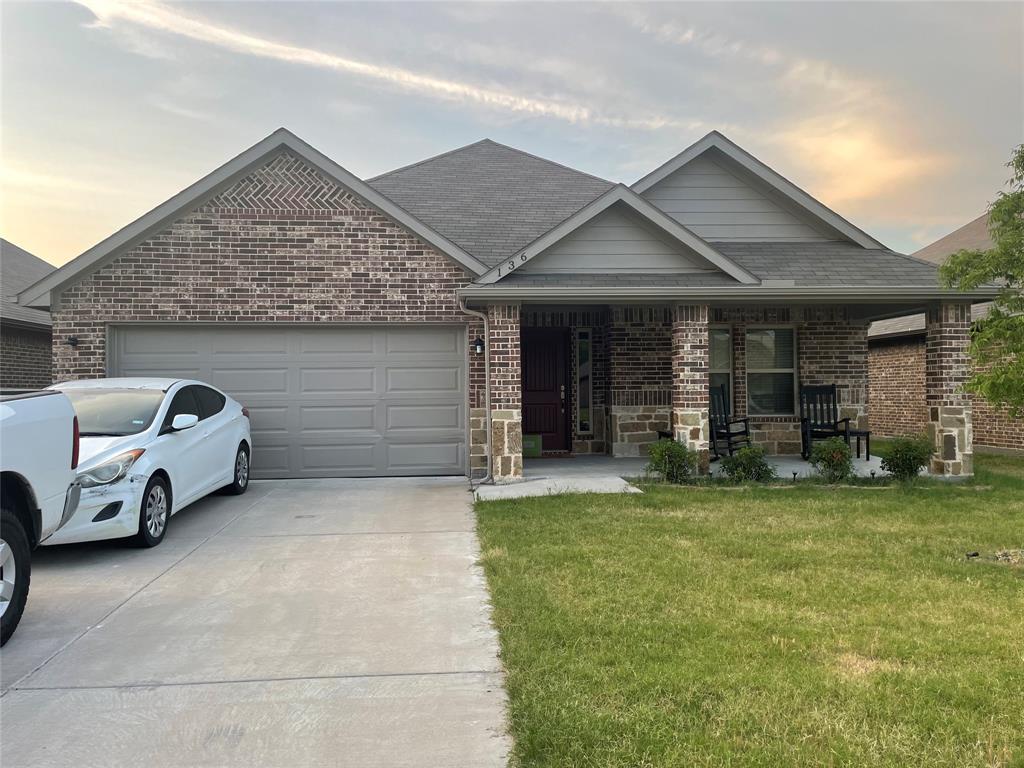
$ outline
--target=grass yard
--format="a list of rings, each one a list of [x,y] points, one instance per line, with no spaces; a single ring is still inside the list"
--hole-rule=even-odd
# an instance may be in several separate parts
[[[877,489],[811,486],[749,489],[647,487],[645,495],[561,496],[477,504],[484,565],[492,593],[507,678],[517,766],[779,766],[783,765],[1024,766],[1024,563],[996,560],[997,551],[1024,549],[1024,459],[977,455],[977,478],[972,484]]]

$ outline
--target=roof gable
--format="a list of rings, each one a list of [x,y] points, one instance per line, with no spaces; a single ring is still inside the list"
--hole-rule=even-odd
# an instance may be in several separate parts
[[[870,249],[883,248],[882,244],[855,226],[718,132],[713,131],[632,185],[634,192],[651,197],[652,201],[677,216],[682,212],[690,214],[695,206],[676,199],[683,195],[670,192],[672,182],[659,187],[680,170],[696,162],[706,170],[709,164],[740,181],[770,205],[758,211],[750,211],[749,219],[730,217],[726,223],[750,226],[752,235],[746,238],[737,234],[739,230],[726,228],[711,221],[692,228],[709,232],[708,239],[793,240],[845,240]],[[691,221],[698,217],[685,216]],[[772,237],[773,226],[778,228]]]
[[[21,305],[49,307],[51,300],[51,293],[79,280],[162,229],[186,213],[215,198],[244,179],[277,154],[287,153],[314,168],[329,180],[349,191],[464,267],[472,274],[484,274],[486,266],[445,237],[403,209],[388,198],[285,129],[281,128],[151,211],[20,293],[18,299]],[[280,188],[273,190],[259,189],[259,181],[250,185],[245,194],[262,196],[263,202],[279,207],[287,202],[288,195],[305,195],[308,201],[317,194],[326,195],[328,185],[322,183],[320,192],[310,189],[308,172],[305,179],[297,179],[300,188],[290,191]]]
[[[51,322],[49,313],[17,305],[13,300],[16,294],[54,271],[55,267],[30,253],[5,240],[0,239],[0,311],[0,318],[7,321],[40,326],[49,326]]]
[[[480,284],[494,283],[521,268],[556,244],[563,241],[613,206],[619,206],[630,211],[641,220],[667,238],[683,247],[684,253],[692,254],[695,264],[725,273],[741,284],[756,284],[760,282],[756,277],[720,253],[699,237],[655,207],[624,185],[619,184],[611,189],[507,259],[498,264],[479,279]]]
[[[613,183],[522,151],[486,139],[475,143],[384,174],[369,180],[369,184],[491,267],[518,251],[613,187]]]
[[[914,258],[925,260],[936,264],[940,264],[953,254],[961,250],[976,250],[987,251],[994,247],[989,230],[989,215],[986,213],[949,234],[924,247],[912,254]]]

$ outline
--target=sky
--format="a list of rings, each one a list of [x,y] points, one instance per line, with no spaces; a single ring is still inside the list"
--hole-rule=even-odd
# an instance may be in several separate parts
[[[363,179],[486,137],[614,181],[632,183],[713,129],[721,132],[888,246],[909,254],[980,215],[1009,177],[1004,164],[1024,136],[1024,3],[546,3],[540,4],[191,2],[80,0],[76,2],[3,2],[0,6],[0,235],[57,266],[75,257],[283,125]]]

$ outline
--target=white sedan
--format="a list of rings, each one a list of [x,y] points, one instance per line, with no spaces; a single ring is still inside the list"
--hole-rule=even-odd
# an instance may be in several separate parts
[[[80,456],[77,476],[83,488],[78,508],[72,519],[44,543],[48,545],[100,540],[134,536],[140,545],[151,547],[162,542],[171,515],[221,487],[237,495],[245,492],[249,482],[251,444],[248,410],[222,392],[200,381],[148,378],[117,378],[67,382],[50,386],[68,395],[77,413],[80,431]]]

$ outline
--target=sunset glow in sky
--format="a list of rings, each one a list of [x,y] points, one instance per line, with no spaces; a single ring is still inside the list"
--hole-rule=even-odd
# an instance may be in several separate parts
[[[54,264],[63,264],[283,125],[363,178],[487,137],[604,177],[629,184],[712,129],[719,130],[889,246],[909,253],[979,216],[1008,175],[1003,164],[1024,133],[1024,3],[491,4],[134,2],[83,0],[75,3],[5,2],[0,8],[0,235]]]

